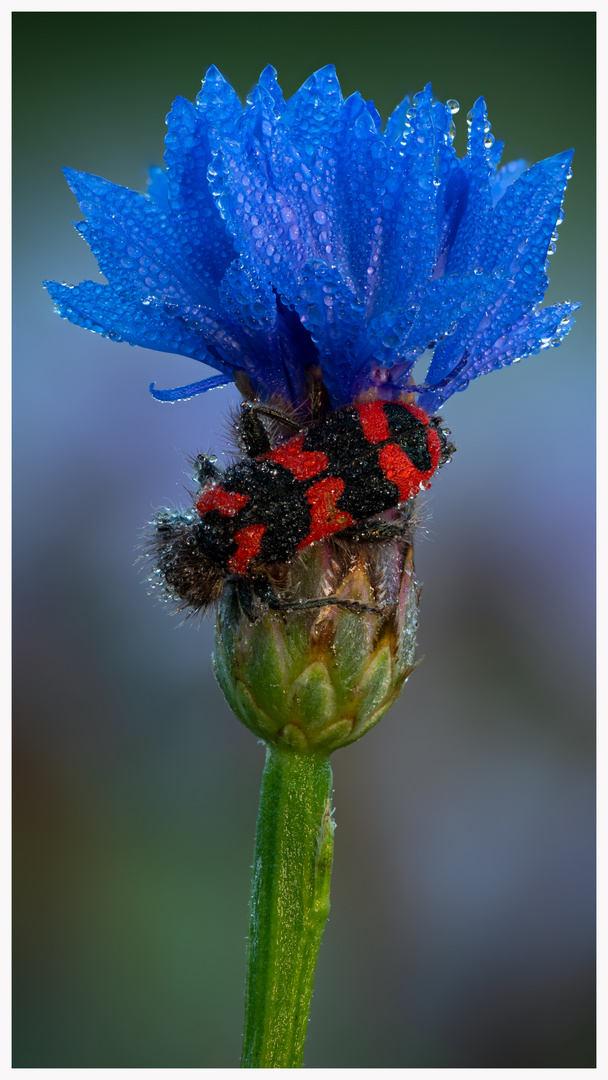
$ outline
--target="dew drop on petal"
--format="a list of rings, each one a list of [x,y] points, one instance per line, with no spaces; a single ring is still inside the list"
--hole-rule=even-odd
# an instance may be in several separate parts
[[[281,207],[280,214],[282,219],[287,225],[296,220],[296,216],[294,212],[290,207],[285,205]]]

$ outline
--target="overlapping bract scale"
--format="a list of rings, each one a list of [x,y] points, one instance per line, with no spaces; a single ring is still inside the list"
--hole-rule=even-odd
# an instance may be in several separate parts
[[[546,258],[554,249],[572,154],[571,150],[526,169],[522,160],[499,167],[503,144],[494,142],[482,97],[469,112],[467,154],[459,161],[453,148],[455,102],[435,102],[430,86],[398,105],[383,130],[376,106],[356,93],[344,100],[333,65],[317,70],[285,104],[273,67],[266,67],[243,108],[234,90],[215,67],[210,68],[194,104],[177,97],[167,118],[165,169],[152,169],[146,197],[86,173],[65,170],[86,220],[75,225],[90,245],[109,284],[86,282],[78,286],[46,284],[62,316],[117,340],[190,356],[217,369],[222,375],[170,391],[153,391],[162,400],[178,400],[245,373],[257,395],[277,395],[299,406],[305,393],[307,367],[319,365],[334,408],[375,387],[382,397],[395,397],[412,386],[412,366],[425,351],[433,350],[426,377],[417,387],[420,404],[431,412],[473,378],[561,341],[571,325],[576,303],[538,309],[547,285]]]

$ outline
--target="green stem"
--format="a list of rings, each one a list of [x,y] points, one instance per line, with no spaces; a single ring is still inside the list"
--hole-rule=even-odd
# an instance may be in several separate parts
[[[262,785],[255,848],[251,903],[244,1043],[241,1068],[301,1068],[318,952],[328,914],[334,826],[331,817],[332,774],[328,756],[305,755],[268,746]]]

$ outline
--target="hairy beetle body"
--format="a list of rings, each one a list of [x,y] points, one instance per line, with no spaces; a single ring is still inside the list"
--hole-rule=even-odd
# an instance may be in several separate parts
[[[161,515],[157,520],[158,568],[173,595],[198,610],[214,600],[226,576],[264,580],[264,569],[278,563],[289,563],[306,547],[340,532],[347,539],[384,539],[397,537],[398,526],[366,524],[378,515],[412,499],[420,490],[428,488],[433,474],[452,449],[436,418],[430,419],[422,409],[409,403],[376,401],[337,409],[272,449],[234,463],[223,476],[199,470],[203,484],[196,497],[194,511],[187,516]],[[267,436],[261,425],[252,443],[258,450]],[[267,587],[262,598],[272,604]]]

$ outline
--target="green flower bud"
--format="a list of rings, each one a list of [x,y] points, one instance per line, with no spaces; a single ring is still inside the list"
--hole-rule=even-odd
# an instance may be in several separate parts
[[[420,589],[415,582],[412,545],[394,542],[355,547],[328,541],[307,550],[294,565],[281,568],[281,577],[272,582],[278,594],[296,600],[331,596],[356,602],[374,610],[357,610],[335,606],[280,612],[263,609],[260,618],[253,624],[236,601],[234,582],[227,581],[218,605],[216,627],[215,674],[227,700],[239,720],[263,741],[304,753],[330,752],[357,740],[379,721],[399,694],[413,668]]]

